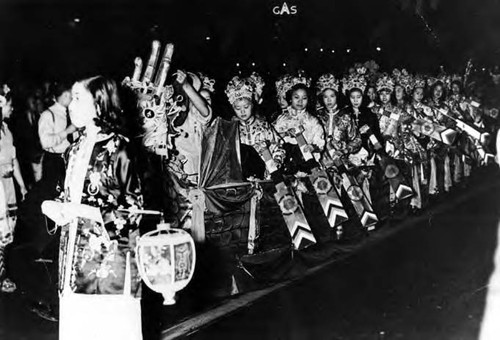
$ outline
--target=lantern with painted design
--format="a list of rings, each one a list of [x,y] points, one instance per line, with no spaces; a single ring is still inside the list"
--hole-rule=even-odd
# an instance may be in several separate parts
[[[154,291],[162,294],[164,299],[164,305],[170,305],[175,304],[175,293],[186,287],[192,278],[195,268],[196,256],[195,245],[191,236],[185,230],[170,228],[170,225],[166,223],[159,223],[156,230],[147,233],[138,240],[136,253],[138,266],[140,274],[146,285]]]

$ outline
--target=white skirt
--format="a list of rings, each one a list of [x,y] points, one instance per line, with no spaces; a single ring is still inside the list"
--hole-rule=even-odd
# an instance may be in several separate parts
[[[59,340],[66,340],[142,340],[141,317],[141,311],[140,300],[126,295],[96,295],[68,293],[60,297],[59,330]]]

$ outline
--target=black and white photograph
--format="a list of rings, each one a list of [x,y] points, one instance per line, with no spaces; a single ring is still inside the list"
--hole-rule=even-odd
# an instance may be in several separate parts
[[[0,340],[133,340],[210,339],[287,340],[500,340],[500,49],[500,0],[0,0]]]

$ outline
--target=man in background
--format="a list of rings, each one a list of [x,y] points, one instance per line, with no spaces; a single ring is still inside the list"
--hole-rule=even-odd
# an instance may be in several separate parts
[[[46,110],[41,114],[38,125],[38,130],[42,147],[44,150],[44,155],[42,163],[42,179],[46,187],[53,190],[64,177],[65,169],[63,154],[69,146],[68,136],[77,130],[74,125],[68,123],[68,114],[67,109],[71,101],[70,85],[61,83],[59,84],[53,84],[51,88],[51,93],[54,103]]]

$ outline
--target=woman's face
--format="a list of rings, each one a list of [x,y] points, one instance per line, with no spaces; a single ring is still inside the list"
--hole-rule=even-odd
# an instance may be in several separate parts
[[[369,87],[367,91],[367,95],[371,102],[374,102],[376,98],[376,92],[375,88],[371,87]]]
[[[307,92],[303,89],[296,89],[292,94],[292,102],[291,104],[292,108],[298,111],[301,111],[307,108],[308,100]]]
[[[395,87],[395,96],[396,100],[400,101],[403,100],[404,96],[404,89],[403,87],[398,85],[398,86]]]
[[[441,98],[443,94],[443,89],[442,85],[438,85],[434,87],[433,96],[435,100],[436,98],[436,100]]]
[[[69,111],[71,120],[74,125],[78,128],[93,126],[95,125],[94,119],[97,118],[97,111],[93,96],[84,86],[82,83],[78,82],[73,85],[72,90],[72,100],[69,106]]]
[[[457,95],[461,94],[460,93],[460,86],[458,85],[459,84],[453,83],[451,87],[452,94]]]
[[[278,103],[281,109],[286,109],[288,106],[288,104],[286,100],[286,95],[284,94],[277,96],[278,102]]]
[[[334,109],[337,103],[337,98],[336,93],[334,90],[330,89],[325,89],[327,90],[323,91],[322,96],[323,103],[326,109],[329,110]]]
[[[209,91],[205,90],[201,90],[200,93],[200,94],[207,102],[210,107],[212,105],[212,101],[211,96]]]
[[[246,98],[242,98],[237,100],[233,103],[233,108],[236,115],[239,120],[243,122],[247,122],[252,116],[253,105],[251,101],[252,100],[250,100]]]
[[[12,99],[9,99],[1,109],[1,111],[3,119],[8,119],[12,115],[13,109],[12,103]]]
[[[389,90],[384,89],[379,92],[379,97],[382,104],[385,105],[389,103],[390,101],[390,94],[391,94]]]
[[[423,97],[423,92],[424,92],[423,88],[416,88],[413,92],[413,99],[415,102],[420,103],[422,101]]]
[[[363,95],[362,97],[362,92],[358,90],[355,90],[351,92],[349,97],[351,104],[355,109],[359,109],[362,103]]]

